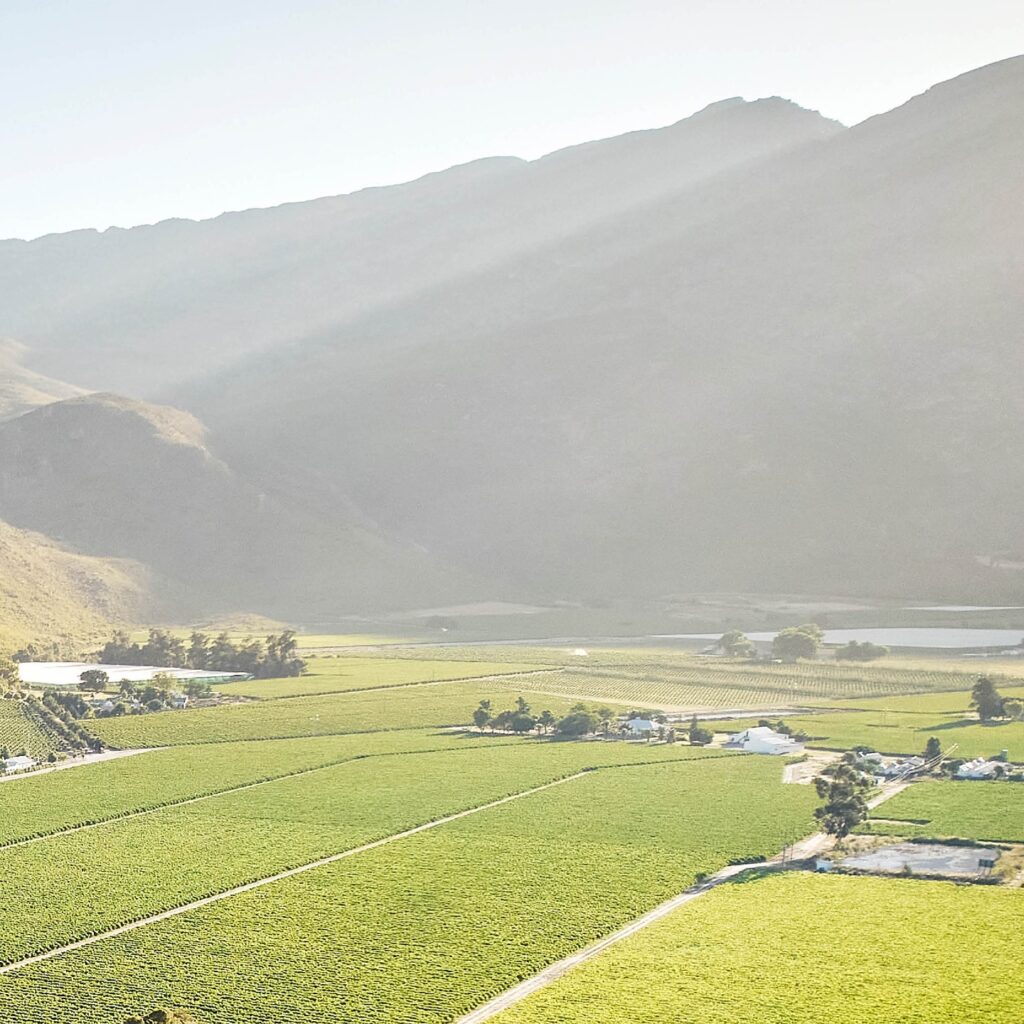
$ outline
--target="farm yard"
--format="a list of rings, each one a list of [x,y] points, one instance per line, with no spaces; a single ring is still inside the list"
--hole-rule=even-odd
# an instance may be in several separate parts
[[[302,676],[223,684],[241,703],[81,720],[91,733],[132,756],[47,775],[21,777],[0,789],[0,1024],[114,1024],[159,1005],[187,1009],[200,1024],[254,1024],[258,1021],[450,1022],[707,878],[771,858],[816,832],[814,786],[783,784],[786,759],[686,743],[689,715],[736,711],[752,717],[710,724],[732,730],[779,713],[822,746],[846,749],[866,737],[916,752],[939,724],[965,748],[991,753],[991,735],[1015,755],[1021,722],[980,725],[966,709],[973,676],[951,664],[758,664],[662,651],[592,651],[584,658],[561,649],[516,647],[374,652],[314,657]],[[739,1020],[773,970],[784,972],[765,1019],[801,1023],[814,1005],[830,1007],[840,967],[815,982],[814,997],[796,998],[800,970],[830,921],[859,908],[876,949],[887,910],[874,885],[908,883],[758,870],[739,876],[591,960],[495,1020],[532,1022],[672,1019],[671,1007],[701,1005],[700,1020]],[[1024,786],[1002,783],[918,783],[883,804],[858,832],[1018,839]],[[1008,915],[1019,893],[1002,888],[966,898],[954,932],[973,939],[976,921]],[[924,929],[961,890],[915,881],[910,927]],[[941,1016],[950,1006],[929,995],[950,952],[933,944],[921,978],[928,1023],[982,1018]],[[753,928],[748,985],[705,1015],[708,992],[727,990],[743,938]],[[863,993],[859,1021],[888,1021],[907,1008],[888,984],[875,1003]],[[644,740],[622,738],[617,725],[637,709],[669,718]],[[1010,970],[981,1005],[990,1024],[1006,1024]],[[765,902],[786,920],[782,950],[753,921]],[[541,710],[554,722],[588,719],[583,739],[539,724]],[[640,996],[632,994],[628,953],[647,965]],[[860,969],[860,952],[845,941],[836,961]],[[518,707],[528,723],[521,736],[508,729]]]

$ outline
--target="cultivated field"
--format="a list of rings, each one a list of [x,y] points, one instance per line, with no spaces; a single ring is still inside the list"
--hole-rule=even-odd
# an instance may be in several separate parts
[[[542,666],[501,662],[454,662],[450,661],[347,657],[343,658],[323,658],[311,661],[308,673],[300,677],[276,680],[251,680],[219,686],[220,692],[268,699],[408,685],[418,683],[506,675],[535,671]]]
[[[1019,930],[1021,896],[1015,891],[955,886],[949,883],[801,874],[776,875],[751,882],[727,885],[618,945],[498,1017],[494,1024],[663,1024],[668,1021],[700,1021],[704,1024],[734,1024],[753,1021],[781,1024],[1018,1024],[1023,991],[1015,942],[1007,941]]]
[[[729,863],[768,857],[814,831],[814,787],[784,784],[781,760],[690,746],[608,739],[566,740],[464,729],[481,698],[500,712],[522,695],[534,709],[562,716],[580,699],[625,711],[632,707],[761,711],[818,704],[822,714],[786,714],[786,720],[839,747],[871,737],[878,748],[922,749],[930,730],[1015,749],[1020,725],[983,727],[962,717],[972,676],[920,666],[751,665],[666,652],[602,651],[580,660],[566,650],[509,648],[379,654],[315,658],[306,677],[232,684],[245,703],[83,721],[109,745],[141,752],[113,761],[12,781],[0,790],[0,1024],[115,1024],[164,1004],[189,1010],[201,1024],[320,1024],[325,1018],[372,1024],[447,1024],[519,981],[620,927]],[[703,907],[723,904],[718,891],[675,917],[688,921],[679,954],[646,974],[657,997],[621,1008],[617,991],[593,984],[610,1016],[578,1017],[577,1001],[532,1002],[512,1013],[555,1013],[558,1021],[677,1019],[672,1008],[692,1005],[678,987],[691,941],[701,946],[694,965],[719,947],[731,972],[748,968],[755,981],[715,1004],[717,1014],[739,1007],[765,972],[778,970],[779,942],[739,961],[727,919],[748,920],[746,905],[706,919]],[[883,808],[885,816],[928,817],[932,831],[1018,833],[1017,786],[917,786]],[[768,893],[765,920],[815,928],[831,890],[803,875],[802,888],[778,879],[725,887],[732,893]],[[820,976],[822,931],[813,956],[800,944],[778,991],[788,994],[800,972]],[[860,1024],[890,1024],[891,999],[860,1018]],[[703,1020],[703,1000],[732,983],[717,976],[697,992]],[[989,1023],[1004,1024],[998,992],[991,990]],[[580,978],[614,959],[615,949],[580,969]],[[953,799],[970,790],[985,798],[966,806]]]
[[[45,731],[33,720],[29,717],[21,700],[0,700],[0,749],[7,749],[12,756],[18,754],[24,749],[31,757],[42,758],[56,746]]]
[[[1024,785],[1003,781],[951,782],[928,782],[912,786],[878,809],[877,815],[886,820],[877,822],[868,821],[860,830],[866,832],[912,836],[952,837],[1024,843]]]
[[[325,1012],[345,1021],[443,1021],[629,919],[692,882],[697,873],[775,849],[810,827],[811,796],[806,787],[781,787],[776,764],[743,756],[594,771],[562,785],[406,839],[6,974],[0,980],[0,1021],[97,1022],[122,1019],[143,994],[154,1003],[186,1005],[210,1022],[321,1021]],[[431,813],[424,787],[397,801],[391,824]],[[277,812],[290,834],[299,821],[319,835],[324,827],[315,800],[295,817],[284,801]],[[380,831],[380,820],[360,797],[366,819],[348,841]]]
[[[95,733],[111,746],[119,748],[196,744],[428,727],[465,725],[481,699],[492,699],[496,707],[511,706],[517,696],[522,695],[539,711],[545,708],[562,715],[573,702],[495,680],[488,680],[395,687],[383,699],[380,692],[328,694],[158,714],[99,719],[91,724]]]

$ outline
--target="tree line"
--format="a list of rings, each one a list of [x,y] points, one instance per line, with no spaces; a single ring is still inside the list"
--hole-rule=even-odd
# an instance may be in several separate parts
[[[801,658],[812,659],[817,657],[824,635],[822,628],[815,622],[784,628],[773,638],[770,660],[794,663]],[[834,651],[834,657],[838,660],[867,662],[887,656],[890,652],[887,647],[866,641],[851,640],[848,644],[838,646]],[[741,630],[729,630],[722,635],[714,646],[726,656],[758,660],[755,644]]]
[[[118,630],[95,656],[98,661],[105,664],[135,665],[244,673],[260,678],[278,678],[301,675],[305,668],[305,661],[297,656],[297,643],[294,631],[288,630],[266,637],[265,641],[257,638],[233,642],[225,631],[214,637],[195,630],[187,642],[166,630],[151,629],[145,642],[132,642],[126,632]]]

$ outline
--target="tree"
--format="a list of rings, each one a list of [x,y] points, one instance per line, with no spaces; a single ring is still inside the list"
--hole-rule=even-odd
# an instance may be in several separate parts
[[[612,723],[616,720],[616,713],[610,708],[605,705],[597,709],[595,713],[598,719],[602,733],[607,736],[611,728]]]
[[[475,726],[480,729],[484,729],[492,722],[491,709],[491,700],[481,700],[479,707],[473,711],[473,721]]]
[[[874,644],[868,641],[862,643],[852,640],[848,644],[838,647],[835,651],[835,658],[839,660],[862,661],[869,661],[884,657],[890,653],[887,647]]]
[[[504,710],[495,715],[491,723],[492,728],[508,731],[511,727],[511,723],[515,713],[510,710]]]
[[[580,736],[595,732],[599,724],[596,714],[586,710],[572,712],[560,720],[557,725],[557,732],[562,735],[571,736]]]
[[[940,757],[942,753],[941,743],[937,737],[931,736],[927,742],[923,754],[924,760],[931,761]]]
[[[741,630],[729,630],[721,636],[716,646],[727,656],[736,657],[751,657],[755,650],[754,645]]]
[[[518,734],[524,734],[533,730],[536,726],[537,720],[528,714],[522,714],[517,712],[513,714],[510,724],[512,731]]]
[[[773,641],[773,657],[791,663],[796,661],[800,658],[812,658],[816,657],[823,635],[820,627],[813,623],[784,629],[777,634]]]
[[[545,733],[550,731],[557,723],[557,720],[550,710],[545,710],[541,712],[538,720],[538,724]]]
[[[20,688],[20,678],[17,664],[9,657],[5,654],[0,654],[0,690],[12,690]]]
[[[843,838],[868,816],[868,806],[863,792],[871,785],[850,763],[839,763],[830,777],[818,777],[815,781],[816,792],[825,802],[815,810],[815,815],[826,833]]]
[[[1005,699],[1003,705],[1004,715],[1008,718],[1015,720],[1020,720],[1024,715],[1024,702],[1014,699]]]
[[[515,710],[517,714],[528,715],[531,709],[529,703],[520,695],[516,700],[516,705]]]
[[[977,681],[972,689],[970,706],[976,710],[980,721],[985,722],[1004,717],[1005,713],[1003,698],[999,694],[995,687],[994,683],[988,676],[981,676]]]
[[[100,692],[105,690],[110,682],[108,673],[101,669],[90,669],[83,671],[80,675],[80,679],[81,689],[92,692]]]

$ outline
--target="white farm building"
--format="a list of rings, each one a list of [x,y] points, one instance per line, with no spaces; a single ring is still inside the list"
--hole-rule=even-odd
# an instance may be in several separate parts
[[[114,685],[124,681],[144,684],[150,681],[158,674],[163,674],[182,682],[197,680],[213,684],[248,678],[244,673],[218,672],[210,670],[201,670],[147,666],[60,662],[24,662],[19,665],[19,679],[27,686],[75,689],[79,687],[82,673],[92,669],[105,671]]]
[[[731,748],[738,748],[749,752],[776,755],[801,753],[804,748],[804,744],[789,736],[777,732],[766,726],[760,726],[747,729],[735,735],[726,745]]]
[[[657,734],[662,727],[659,723],[648,719],[639,718],[635,718],[625,722],[625,727],[631,735],[645,738]]]

